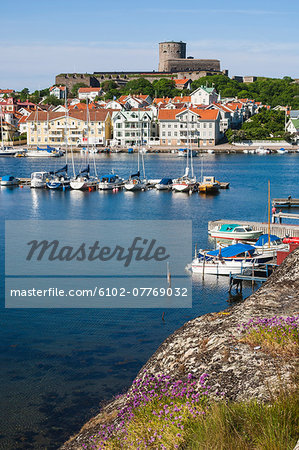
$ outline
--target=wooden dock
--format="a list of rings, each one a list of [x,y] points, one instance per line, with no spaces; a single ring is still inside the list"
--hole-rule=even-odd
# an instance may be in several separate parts
[[[208,224],[208,231],[224,224],[237,224],[242,226],[247,225],[251,226],[255,230],[261,230],[264,234],[268,234],[268,223],[264,222],[257,222],[242,220],[236,220],[232,219],[228,220],[220,219],[221,220],[209,221]],[[282,238],[287,235],[290,237],[299,237],[299,225],[275,223],[271,223],[270,228],[270,233]],[[299,214],[298,217],[299,220]]]
[[[299,199],[293,198],[274,198],[272,201],[272,205],[276,207],[276,208],[280,208],[282,207],[284,208],[299,207]]]

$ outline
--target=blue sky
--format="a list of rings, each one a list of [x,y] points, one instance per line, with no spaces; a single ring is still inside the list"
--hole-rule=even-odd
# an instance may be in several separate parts
[[[158,70],[158,42],[165,40],[184,40],[187,44],[187,53],[197,58],[213,58],[220,59],[222,69],[229,69],[229,75],[261,75],[279,77],[287,75],[299,78],[299,36],[298,32],[299,4],[298,0],[290,0],[286,2],[275,0],[252,0],[247,2],[215,0],[211,2],[198,0],[185,2],[176,0],[152,1],[129,0],[125,1],[80,0],[17,0],[9,2],[2,0],[0,11],[0,88],[9,88],[20,89],[27,87],[32,90],[47,87],[54,83],[56,74],[62,72],[87,72],[117,70]]]

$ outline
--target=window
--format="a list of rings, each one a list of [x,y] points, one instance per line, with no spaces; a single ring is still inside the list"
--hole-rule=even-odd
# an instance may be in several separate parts
[[[168,132],[168,136],[171,136],[171,132]]]
[[[167,134],[164,132],[162,132],[162,136],[165,136]]]
[[[177,136],[177,132],[174,132],[174,136]]]
[[[212,128],[212,123],[209,123],[209,128]]]
[[[168,124],[168,128],[171,128],[171,124]]]
[[[205,129],[207,124],[205,122],[204,124],[203,122],[203,126]]]

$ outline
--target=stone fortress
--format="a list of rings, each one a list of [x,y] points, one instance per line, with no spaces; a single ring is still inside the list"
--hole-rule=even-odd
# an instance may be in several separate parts
[[[159,72],[179,73],[180,72],[190,72],[199,72],[203,71],[220,72],[220,61],[218,60],[195,59],[190,56],[187,59],[186,54],[186,43],[182,42],[183,41],[177,42],[172,41],[168,42],[161,42],[159,45]]]
[[[95,72],[91,74],[66,73],[57,75],[55,81],[55,85],[66,85],[69,90],[77,83],[83,83],[90,87],[99,87],[103,81],[112,80],[116,82],[118,86],[124,86],[128,81],[142,77],[152,82],[157,79],[161,78],[178,79],[188,79],[195,80],[204,76],[222,73],[227,74],[227,70],[220,71],[220,61],[215,59],[195,59],[192,57],[186,57],[186,43],[170,41],[159,43],[159,66],[158,71],[146,72],[136,72],[132,71],[124,72]]]

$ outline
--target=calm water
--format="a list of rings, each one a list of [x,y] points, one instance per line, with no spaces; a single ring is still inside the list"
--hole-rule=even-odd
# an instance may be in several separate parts
[[[100,403],[127,388],[141,367],[167,336],[188,320],[204,313],[220,310],[228,306],[228,279],[193,279],[193,309],[167,310],[164,323],[161,319],[161,310],[16,310],[4,310],[4,219],[11,219],[193,219],[193,242],[204,248],[214,245],[208,240],[207,221],[220,218],[267,221],[267,180],[271,179],[271,196],[299,196],[298,171],[299,155],[270,155],[266,156],[229,154],[207,156],[204,160],[204,173],[232,183],[230,189],[222,191],[216,196],[189,195],[184,194],[150,191],[140,193],[66,192],[35,191],[27,187],[13,189],[1,188],[0,193],[0,226],[1,278],[0,293],[1,305],[0,344],[1,372],[0,395],[1,400],[0,423],[0,449],[56,448],[81,426],[86,420],[99,411]],[[16,176],[30,176],[31,171],[57,169],[65,163],[60,160],[0,158],[0,176],[10,173]],[[184,172],[185,160],[171,155],[145,155],[147,177],[154,178],[165,176],[176,177]],[[136,156],[126,155],[100,156],[96,160],[99,175],[116,169],[120,175],[126,177],[136,170]],[[195,174],[200,175],[200,158],[194,158]],[[251,292],[246,288],[245,295]]]

